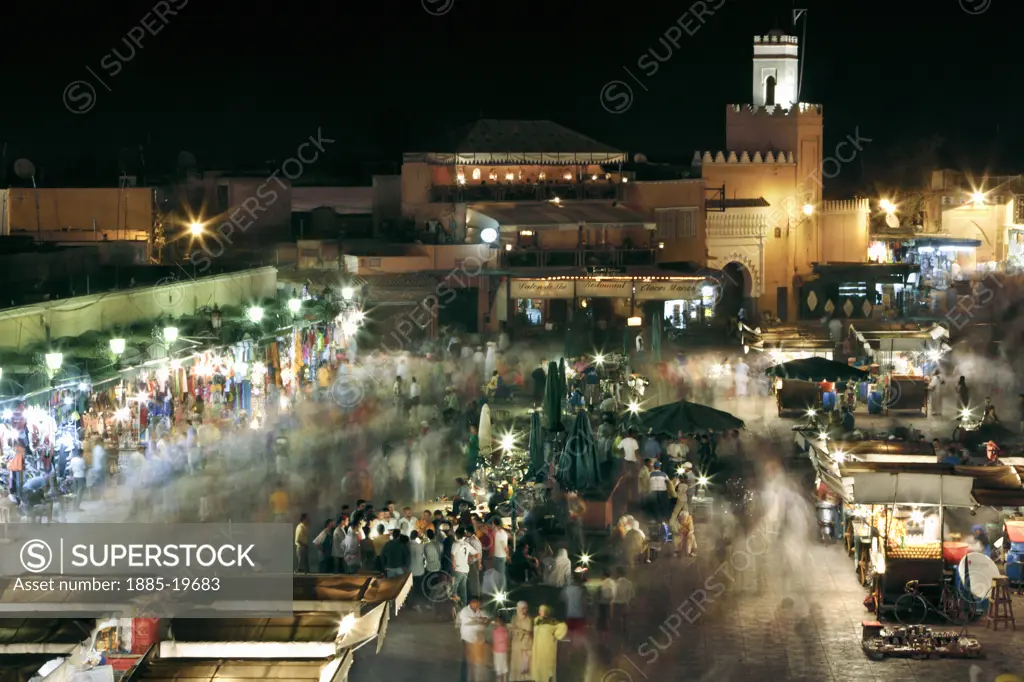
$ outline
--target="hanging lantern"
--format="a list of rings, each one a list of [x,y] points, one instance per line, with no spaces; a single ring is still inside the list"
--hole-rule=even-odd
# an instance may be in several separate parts
[[[211,313],[211,325],[214,331],[220,331],[222,322],[221,313],[218,306],[215,305]]]

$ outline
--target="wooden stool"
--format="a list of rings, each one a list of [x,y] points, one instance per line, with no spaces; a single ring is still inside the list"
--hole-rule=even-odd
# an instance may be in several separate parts
[[[1009,579],[1005,576],[999,576],[992,579],[992,588],[989,600],[989,609],[986,624],[986,628],[990,627],[994,630],[998,630],[999,623],[1008,624],[1015,632],[1015,624],[1009,587]]]

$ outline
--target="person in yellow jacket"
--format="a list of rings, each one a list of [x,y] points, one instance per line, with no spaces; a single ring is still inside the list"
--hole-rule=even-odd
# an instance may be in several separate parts
[[[676,556],[683,554],[689,557],[696,555],[696,544],[693,519],[687,508],[684,507],[673,519],[670,527],[673,534],[673,540]]]
[[[557,644],[567,636],[568,631],[567,624],[553,618],[553,612],[550,606],[540,606],[539,615],[534,621],[533,638],[533,649],[531,659],[531,679],[535,682],[556,682],[557,654]]]

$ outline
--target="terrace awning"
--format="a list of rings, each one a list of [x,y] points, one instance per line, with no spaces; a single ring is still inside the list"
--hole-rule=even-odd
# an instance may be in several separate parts
[[[611,164],[627,162],[627,153],[553,122],[544,120],[512,120],[480,119],[448,134],[431,144],[432,152],[407,153],[403,156],[406,162],[423,162],[442,165],[466,164],[495,165],[509,164],[556,165]]]
[[[646,215],[615,202],[583,201],[569,201],[556,203],[546,202],[487,202],[470,204],[467,209],[467,221],[473,227],[498,229],[506,232],[526,228],[576,229],[580,226],[589,227],[611,227],[642,226],[650,230],[656,229],[656,222]]]

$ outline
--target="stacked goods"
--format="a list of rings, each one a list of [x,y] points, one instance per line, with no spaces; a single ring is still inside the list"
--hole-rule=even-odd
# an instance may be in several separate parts
[[[942,547],[941,543],[928,543],[924,544],[890,548],[887,554],[887,559],[941,560],[943,558]]]

